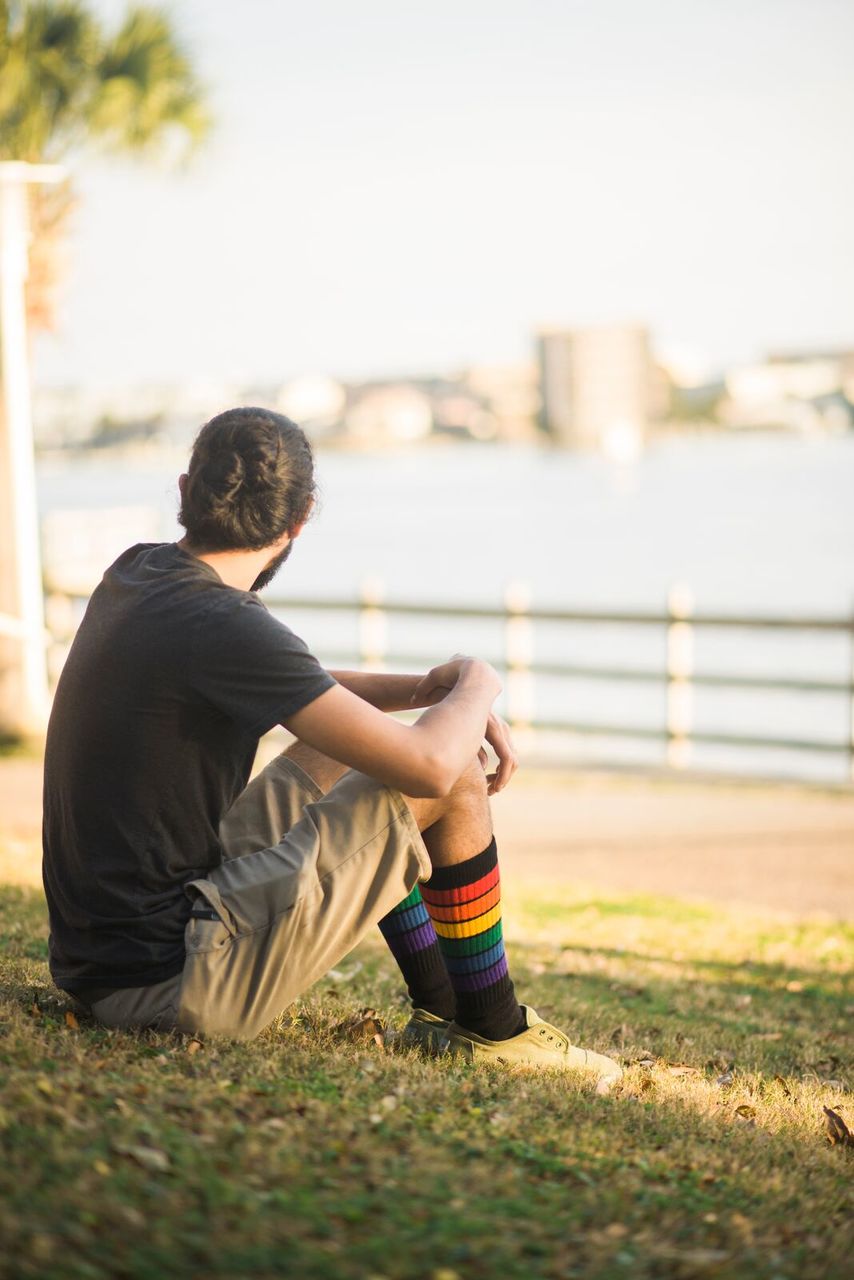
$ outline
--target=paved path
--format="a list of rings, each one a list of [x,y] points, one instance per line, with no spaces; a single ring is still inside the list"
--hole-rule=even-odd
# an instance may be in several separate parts
[[[522,879],[541,884],[564,880],[611,892],[655,892],[756,905],[794,914],[823,913],[854,920],[854,792],[837,792],[783,785],[731,784],[617,774],[529,773],[521,770],[508,790],[494,800],[494,817],[505,880]],[[0,759],[0,882],[39,883],[40,761]]]

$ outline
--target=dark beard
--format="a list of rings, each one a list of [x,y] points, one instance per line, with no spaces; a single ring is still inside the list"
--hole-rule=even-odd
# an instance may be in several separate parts
[[[288,558],[293,546],[293,541],[290,541],[285,548],[272,559],[256,578],[249,590],[255,592],[260,591],[269,585],[275,577],[278,571]]]

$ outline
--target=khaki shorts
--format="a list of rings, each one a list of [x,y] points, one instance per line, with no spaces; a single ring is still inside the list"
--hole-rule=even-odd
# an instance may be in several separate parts
[[[252,1038],[358,943],[367,931],[405,898],[419,879],[429,878],[432,864],[414,818],[400,792],[350,769],[325,795],[295,762],[280,755],[251,782],[224,818],[220,829],[225,861],[208,875],[185,886],[195,906],[217,918],[191,917],[185,931],[186,961],[181,975],[149,987],[116,990],[91,1005],[93,1015],[107,1026],[167,1029]]]

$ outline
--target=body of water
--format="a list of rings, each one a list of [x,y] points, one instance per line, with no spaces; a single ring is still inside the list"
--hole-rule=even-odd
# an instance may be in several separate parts
[[[809,440],[776,434],[733,437],[714,434],[661,440],[630,467],[600,458],[511,446],[450,444],[382,454],[323,452],[317,458],[322,501],[270,593],[278,598],[355,597],[366,578],[379,581],[389,599],[498,605],[510,582],[525,583],[534,606],[662,609],[674,583],[690,587],[697,610],[852,616],[854,599],[854,436]],[[177,463],[105,456],[41,464],[38,477],[42,516],[55,526],[47,547],[70,549],[58,511],[100,509],[112,513],[98,525],[94,554],[100,568],[132,540],[177,537]],[[703,689],[695,695],[696,725],[707,729],[842,742],[848,732],[849,698],[839,695]],[[851,640],[838,635],[697,632],[696,669],[808,676],[845,681],[851,674]],[[534,687],[535,712],[548,720],[659,725],[664,713],[660,686],[542,679]],[[545,661],[661,669],[664,661],[664,631],[643,628],[548,625],[535,630],[535,656]],[[390,650],[442,659],[459,648],[497,661],[503,650],[501,625],[427,620],[392,625]],[[697,765],[842,778],[847,767],[843,755],[814,758],[795,753],[696,748]],[[281,613],[321,656],[356,650],[356,624],[331,615],[295,613]],[[658,744],[618,744],[584,738],[575,745],[582,754],[655,762],[662,752]]]

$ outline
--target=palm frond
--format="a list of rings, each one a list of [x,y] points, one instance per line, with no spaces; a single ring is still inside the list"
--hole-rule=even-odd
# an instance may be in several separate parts
[[[6,36],[0,43],[0,159],[44,160],[57,158],[89,139],[98,140],[113,150],[150,151],[167,138],[179,133],[190,148],[205,136],[211,124],[203,93],[190,62],[167,15],[144,5],[130,9],[117,33],[107,36],[83,0],[36,0],[16,4],[0,2],[0,29]]]
[[[91,121],[94,129],[112,145],[131,150],[145,150],[157,145],[167,132],[181,130],[190,146],[202,140],[210,128],[210,118],[204,103],[204,95],[188,57],[182,48],[167,17],[157,9],[139,5],[130,11],[118,33],[105,47],[97,69],[97,86],[93,97]]]

